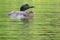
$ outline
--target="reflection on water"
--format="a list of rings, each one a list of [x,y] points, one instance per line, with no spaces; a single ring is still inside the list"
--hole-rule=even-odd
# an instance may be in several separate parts
[[[23,39],[25,40],[29,40],[30,38],[31,37],[33,37],[29,35],[31,34],[29,32],[32,30],[28,27],[31,25],[29,24],[33,22],[29,19],[22,19],[23,24],[22,25],[21,30],[22,28],[22,34],[21,34]]]

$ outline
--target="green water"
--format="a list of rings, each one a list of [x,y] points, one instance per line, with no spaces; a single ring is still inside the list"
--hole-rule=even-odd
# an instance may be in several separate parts
[[[59,0],[0,0],[0,40],[60,40],[60,4],[59,6],[60,2]],[[6,15],[7,13],[13,10],[19,11],[19,7],[24,4],[27,3],[31,5],[34,5],[35,7],[35,8],[27,10],[28,11],[32,10],[33,12],[34,10],[35,14],[33,21],[29,23],[24,24],[20,24],[23,23],[18,21],[19,20],[15,20],[15,22],[12,22],[11,19],[9,19]]]

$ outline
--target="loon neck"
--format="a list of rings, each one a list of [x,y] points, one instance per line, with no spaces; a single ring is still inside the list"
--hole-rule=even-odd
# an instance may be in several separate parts
[[[26,12],[24,11],[19,11],[22,12]]]
[[[21,10],[20,9],[20,11],[21,11]]]

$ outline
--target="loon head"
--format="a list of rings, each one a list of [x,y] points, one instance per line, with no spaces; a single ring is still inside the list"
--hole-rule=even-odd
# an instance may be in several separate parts
[[[35,7],[28,4],[23,5],[20,9],[20,11],[26,11],[28,9],[33,8]]]

